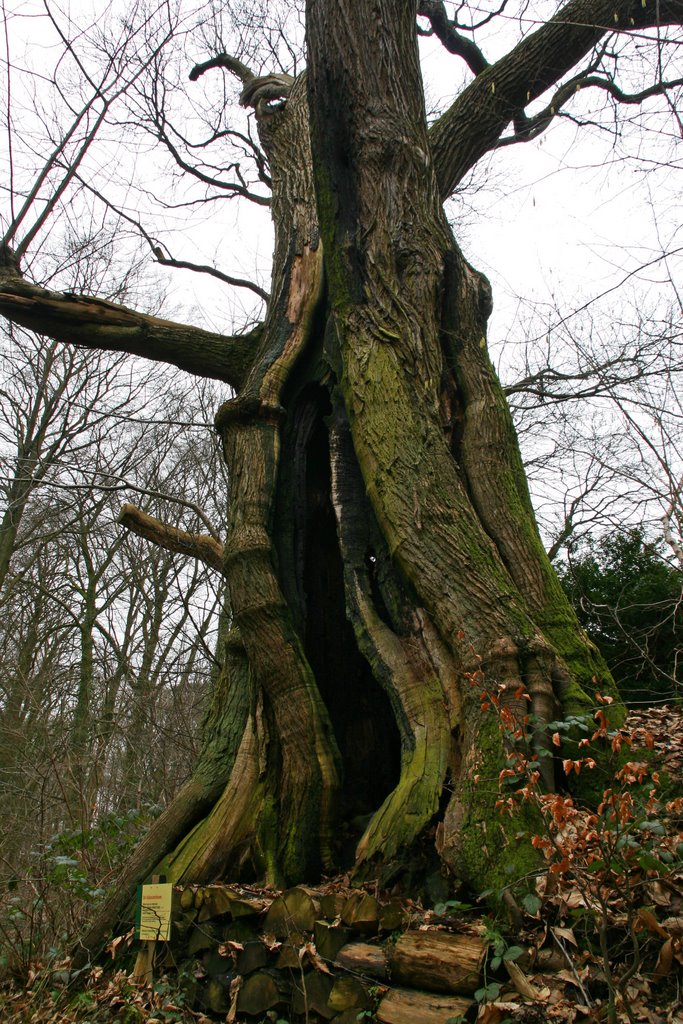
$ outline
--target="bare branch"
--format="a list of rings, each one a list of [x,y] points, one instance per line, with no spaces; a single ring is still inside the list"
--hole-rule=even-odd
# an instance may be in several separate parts
[[[271,296],[257,284],[246,279],[234,277],[208,265],[191,263],[192,262],[165,257],[161,248],[157,245],[154,249],[154,254],[157,262],[162,265],[180,269],[185,269],[210,275],[223,282],[235,287],[241,287],[250,290],[267,303]]]
[[[579,92],[589,88],[598,88],[606,92],[618,102],[628,105],[637,105],[656,95],[662,95],[683,84],[683,78],[666,81],[660,81],[647,88],[635,93],[628,93],[623,90],[612,80],[601,76],[582,73],[574,77],[560,87],[555,93],[550,103],[541,111],[529,118],[521,114],[515,120],[515,133],[498,141],[496,148],[533,140],[545,131],[556,117],[563,113],[562,106]]]
[[[529,103],[537,99],[569,72],[607,34],[651,27],[679,24],[683,21],[683,0],[663,0],[659,3],[645,3],[632,0],[570,0],[554,17],[526,37],[505,56],[481,72],[431,128],[430,135],[435,169],[442,198],[450,196],[464,176],[485,153],[496,147],[505,127],[517,118]]]
[[[120,524],[137,535],[167,550],[193,556],[219,572],[224,573],[223,559],[224,555],[223,545],[214,537],[207,535],[190,533],[165,523],[141,510],[132,504],[125,504],[122,508],[118,520]]]
[[[247,372],[261,328],[244,335],[228,336],[154,317],[105,300],[66,292],[54,292],[25,281],[12,264],[10,252],[5,249],[4,264],[0,258],[0,313],[11,321],[57,340],[96,350],[125,352],[160,362],[167,362],[195,375],[224,381],[238,389]]]

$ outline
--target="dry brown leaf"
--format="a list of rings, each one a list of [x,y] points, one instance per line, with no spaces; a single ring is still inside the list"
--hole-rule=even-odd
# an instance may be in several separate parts
[[[665,939],[669,937],[668,933],[662,925],[658,922],[653,913],[646,908],[642,907],[637,910],[637,917],[651,933],[656,934]]]
[[[318,970],[332,976],[332,972],[327,965],[318,954],[314,943],[309,941],[302,946],[299,951],[299,959],[303,962],[304,956],[308,956],[313,966]]]
[[[513,961],[504,961],[507,972],[514,987],[519,994],[530,1001],[538,1001],[541,999],[540,990],[535,987],[530,981],[522,969]],[[550,994],[549,989],[547,989],[548,996]]]
[[[230,1004],[226,1017],[226,1024],[230,1024],[236,1020],[238,996],[242,983],[243,978],[239,975],[231,981],[229,990]]]
[[[519,1009],[519,1004],[514,1002],[489,1002],[481,1005],[477,1016],[477,1024],[499,1024],[512,1013]]]
[[[663,944],[660,950],[657,962],[653,974],[654,978],[661,980],[669,975],[673,962],[673,940],[669,937]]]
[[[563,927],[556,926],[552,930],[554,934],[566,942],[568,942],[578,949],[578,944],[572,929]]]

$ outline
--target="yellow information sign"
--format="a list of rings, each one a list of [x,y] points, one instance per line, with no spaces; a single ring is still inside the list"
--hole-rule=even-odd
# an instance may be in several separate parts
[[[153,940],[166,941],[170,939],[172,898],[172,884],[146,884],[139,887],[137,930],[139,939],[145,941]]]

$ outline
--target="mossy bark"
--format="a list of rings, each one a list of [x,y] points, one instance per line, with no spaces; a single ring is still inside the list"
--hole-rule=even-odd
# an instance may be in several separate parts
[[[273,103],[272,86],[259,98],[258,80],[247,80],[272,174],[276,235],[272,297],[248,361],[241,352],[237,394],[219,410],[216,421],[230,473],[230,524],[224,559],[233,619],[201,759],[194,778],[137,855],[121,885],[149,871],[164,857],[164,872],[175,881],[203,882],[229,876],[296,884],[342,867],[364,875],[405,865],[416,842],[428,835],[433,857],[479,892],[527,874],[537,863],[528,839],[536,824],[530,811],[503,820],[494,806],[508,751],[495,717],[484,714],[474,678],[499,688],[521,717],[533,716],[532,748],[548,748],[547,723],[568,713],[590,713],[596,690],[614,692],[606,666],[582,632],[547,559],[536,527],[512,420],[486,349],[486,323],[491,307],[490,285],[465,260],[445,219],[425,115],[416,49],[414,5],[362,0],[318,0],[307,12],[309,69]],[[554,787],[553,758],[541,762],[544,784]],[[84,944],[89,949],[103,933],[104,916]]]

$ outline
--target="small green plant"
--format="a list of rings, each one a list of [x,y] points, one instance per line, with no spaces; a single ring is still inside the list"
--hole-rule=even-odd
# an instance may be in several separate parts
[[[434,904],[434,913],[440,916],[455,914],[468,911],[472,909],[472,904],[453,899],[442,902]]]
[[[586,944],[599,956],[608,991],[607,1020],[615,1024],[619,1011],[634,1021],[627,992],[628,984],[644,963],[648,936],[641,935],[645,928],[659,939],[659,948],[666,933],[648,905],[650,893],[683,870],[683,835],[678,828],[683,810],[683,797],[666,799],[660,777],[646,758],[625,759],[634,740],[627,729],[612,726],[608,715],[612,698],[597,695],[598,704],[592,722],[584,716],[545,726],[545,737],[539,743],[540,725],[518,711],[530,699],[522,686],[509,695],[504,686],[492,691],[485,686],[483,671],[472,674],[471,683],[478,688],[482,709],[497,715],[508,753],[506,764],[499,774],[499,813],[514,815],[523,804],[531,805],[540,828],[530,839],[546,865],[537,875],[535,888],[530,890],[529,879],[512,880],[507,890],[529,916],[573,915],[572,923],[582,922]],[[570,791],[571,781],[605,763],[605,750],[618,762],[594,807],[582,805]],[[568,784],[562,791],[545,792],[542,784],[541,760],[554,754]],[[523,953],[492,930],[488,937],[494,953],[488,966],[492,971]],[[619,964],[615,963],[609,937],[617,905],[625,924]],[[500,987],[486,978],[484,986],[474,994],[479,1003],[497,999]],[[571,757],[559,753],[571,745]]]

